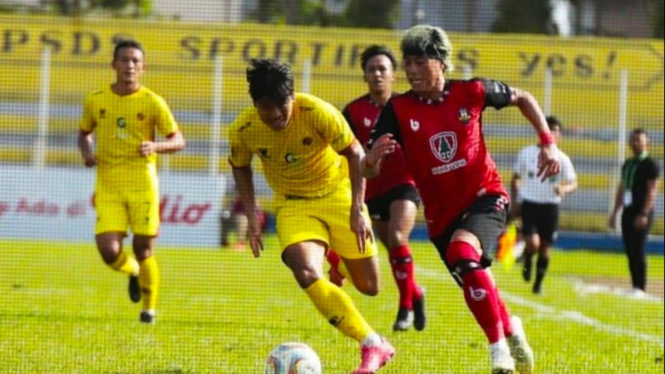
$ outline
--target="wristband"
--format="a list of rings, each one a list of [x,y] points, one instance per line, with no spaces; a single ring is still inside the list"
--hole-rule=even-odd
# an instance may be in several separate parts
[[[540,143],[541,145],[546,146],[554,144],[554,139],[553,135],[549,132],[541,132],[539,133]]]

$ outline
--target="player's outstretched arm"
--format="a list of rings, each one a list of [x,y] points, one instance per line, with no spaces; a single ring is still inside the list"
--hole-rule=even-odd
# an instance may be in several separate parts
[[[259,209],[256,201],[253,180],[253,173],[250,166],[242,167],[238,167],[232,166],[232,170],[235,183],[237,189],[241,200],[245,208],[245,212],[247,216],[248,224],[248,234],[250,246],[254,257],[258,258],[264,249],[261,234],[262,230],[261,223],[259,219]]]
[[[351,181],[352,193],[352,203],[350,215],[350,224],[351,230],[355,233],[359,251],[365,253],[365,243],[367,239],[373,239],[371,227],[362,214],[364,208],[365,188],[365,181],[361,173],[361,163],[365,156],[364,150],[356,138],[352,143],[341,151],[339,153],[347,159],[349,167],[349,177]]]
[[[362,167],[362,175],[366,178],[370,179],[373,178],[379,174],[381,161],[384,157],[394,152],[396,148],[397,142],[393,139],[391,134],[384,134],[375,141],[367,152],[361,163]]]
[[[529,121],[536,131],[540,139],[541,149],[539,157],[537,176],[544,180],[559,173],[561,168],[560,163],[557,158],[557,151],[553,136],[550,131],[544,114],[536,99],[528,92],[516,88],[512,88],[511,103],[519,108],[523,116]]]

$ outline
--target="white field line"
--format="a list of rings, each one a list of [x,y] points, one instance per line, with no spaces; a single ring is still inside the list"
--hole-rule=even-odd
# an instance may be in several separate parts
[[[582,297],[593,294],[603,294],[612,295],[623,298],[649,302],[654,302],[661,303],[664,301],[661,297],[648,293],[637,295],[633,294],[630,289],[586,282],[580,279],[572,278],[571,281],[573,282],[576,293]]]
[[[604,323],[595,319],[591,318],[576,310],[559,310],[553,307],[538,302],[532,301],[505,291],[501,290],[502,297],[506,302],[528,308],[537,312],[540,317],[548,317],[560,321],[570,321],[582,325],[591,327],[614,336],[625,336],[634,339],[656,344],[662,348],[665,347],[665,341],[664,337],[643,333],[619,326]],[[417,267],[417,275],[429,278],[454,283],[447,272],[437,271],[421,267]]]

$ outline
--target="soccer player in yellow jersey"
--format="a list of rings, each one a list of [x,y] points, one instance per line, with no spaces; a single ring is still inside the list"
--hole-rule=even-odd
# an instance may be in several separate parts
[[[97,247],[105,263],[115,270],[129,276],[129,292],[132,302],[143,300],[140,322],[154,324],[160,277],[159,269],[153,255],[155,238],[158,234],[160,222],[159,201],[159,190],[156,166],[156,153],[171,153],[184,149],[185,141],[167,104],[161,97],[140,84],[139,79],[145,70],[144,51],[137,41],[125,40],[118,43],[114,50],[112,66],[116,73],[116,82],[103,89],[90,94],[85,102],[78,140],[78,144],[86,167],[97,167],[95,190],[95,203],[97,218],[95,231]],[[128,227],[133,233],[132,244],[135,258],[128,255],[123,250],[123,240],[127,235]],[[165,141],[156,141],[156,132],[164,136]]]
[[[229,161],[232,166],[234,179],[247,213],[249,225],[249,243],[254,256],[258,258],[264,249],[253,184],[251,163],[253,155],[257,155],[261,161],[266,179],[275,194],[276,223],[283,261],[292,272],[297,282],[325,318],[342,333],[358,341],[361,347],[361,362],[354,374],[374,373],[391,359],[395,351],[389,342],[374,331],[356,308],[348,294],[323,276],[323,265],[327,249],[334,248],[344,261],[354,285],[361,293],[373,296],[379,292],[379,267],[376,246],[364,202],[364,181],[360,173],[360,161],[365,153],[343,116],[334,106],[314,96],[294,92],[294,82],[291,68],[274,60],[254,59],[246,72],[250,95],[254,105],[241,113],[229,131],[231,150]],[[342,155],[348,162],[348,170],[344,167]]]

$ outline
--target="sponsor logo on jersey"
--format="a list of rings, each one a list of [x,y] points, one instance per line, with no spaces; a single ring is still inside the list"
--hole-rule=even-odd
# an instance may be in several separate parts
[[[372,125],[372,121],[369,118],[365,117],[364,116],[363,123],[365,127],[370,127]]]
[[[410,126],[413,131],[418,131],[420,127],[420,123],[418,121],[411,119],[410,122]]]
[[[471,118],[466,108],[462,108],[459,110],[459,114],[458,119],[461,123],[466,124],[468,124]]]

